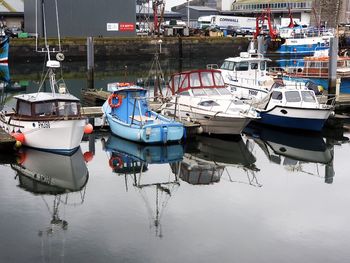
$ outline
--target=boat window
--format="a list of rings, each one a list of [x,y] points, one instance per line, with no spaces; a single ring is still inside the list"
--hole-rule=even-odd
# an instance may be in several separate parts
[[[283,97],[282,92],[277,91],[273,91],[271,97],[272,99],[277,100],[282,100]]]
[[[78,106],[76,102],[69,102],[61,101],[59,102],[58,103],[58,110],[59,116],[73,116],[78,115]]]
[[[350,67],[350,60],[348,60],[347,63],[347,67]]]
[[[234,62],[229,62],[229,66],[228,69],[230,70],[234,70],[235,64]]]
[[[18,108],[18,114],[20,115],[31,116],[31,104],[27,102],[21,101],[19,101]]]
[[[190,96],[190,95],[189,91],[184,91],[180,93],[180,95],[185,96]]]
[[[56,109],[55,104],[54,102],[47,102],[43,103],[39,103],[35,104],[35,110],[34,108],[35,115],[40,116],[48,115],[48,116],[57,114],[56,113]]]
[[[198,72],[194,73],[191,73],[190,76],[190,86],[193,87],[200,87],[201,85],[200,81],[199,74]]]
[[[197,104],[199,105],[208,107],[211,106],[219,106],[219,104],[212,100],[207,100],[209,101],[203,101]]]
[[[144,97],[144,94],[143,93],[139,91],[134,91],[136,92],[129,92],[130,95],[129,95],[132,99]],[[122,98],[123,98],[127,97],[127,93],[125,92],[119,92],[118,94],[122,96]]]
[[[223,86],[225,85],[224,82],[223,78],[220,72],[214,72],[214,75],[213,73],[214,77],[215,85],[218,86]]]
[[[240,62],[236,64],[236,71],[247,71],[249,68],[249,63],[247,62]]]
[[[212,74],[211,72],[201,72],[202,85],[206,87],[210,86],[214,86]]]
[[[207,94],[208,95],[216,95],[214,96],[220,95],[218,91],[214,88],[206,88],[205,91]]]
[[[229,68],[230,62],[228,61],[224,61],[220,68],[226,70],[230,69]]]
[[[253,69],[258,69],[258,63],[254,62],[250,64],[250,68]]]
[[[206,96],[206,94],[204,90],[202,89],[192,89],[192,91],[195,97],[196,96]]]
[[[230,91],[226,88],[218,88],[217,91],[222,95],[232,95]]]
[[[286,93],[285,91],[286,101],[289,102],[300,102],[301,100],[301,99],[300,95],[298,91],[287,91]]]
[[[186,88],[188,87],[188,83],[186,80],[184,83],[184,81],[187,76],[187,74],[182,74],[174,76],[174,90],[176,91],[180,88]]]
[[[264,62],[260,62],[260,70],[265,70],[266,68],[266,63]]]
[[[301,91],[302,96],[302,100],[305,102],[316,102],[316,100],[313,92],[311,91]]]

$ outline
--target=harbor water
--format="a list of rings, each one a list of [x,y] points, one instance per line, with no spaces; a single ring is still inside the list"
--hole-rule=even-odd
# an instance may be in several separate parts
[[[99,131],[83,138],[80,149],[71,156],[60,155],[24,148],[16,155],[0,154],[0,262],[170,262],[276,262],[280,263],[309,262],[348,262],[350,257],[348,246],[350,239],[350,212],[347,208],[350,201],[350,182],[348,156],[350,149],[349,139],[350,135],[346,130],[326,130],[322,133],[293,132],[251,125],[242,136],[212,137],[201,135],[178,145],[160,146],[141,145],[112,136],[108,131]],[[2,100],[8,108],[13,107],[13,95],[22,92],[33,92],[37,86],[42,66],[38,63],[29,69],[29,65],[10,65],[12,88],[2,89]],[[134,62],[103,63],[96,68],[95,87],[105,89],[108,82],[121,81],[135,81],[135,77],[148,76],[147,68],[138,68]],[[81,98],[82,89],[86,86],[86,69],[83,63],[67,63],[62,70],[71,93]],[[185,69],[220,61],[204,60],[183,63]],[[174,67],[163,65],[164,72],[174,72]]]

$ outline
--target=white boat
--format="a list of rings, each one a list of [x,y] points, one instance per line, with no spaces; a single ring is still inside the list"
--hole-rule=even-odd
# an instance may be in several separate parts
[[[236,97],[244,99],[253,99],[257,101],[263,99],[269,92],[274,82],[273,77],[268,75],[267,66],[267,62],[271,60],[266,58],[259,54],[254,51],[248,52],[241,52],[239,57],[232,57],[225,59],[219,70],[221,71],[225,83],[230,89],[230,90]]]
[[[283,81],[285,82],[277,83],[277,82],[273,85],[272,90],[266,98],[255,105],[255,106],[260,114],[259,122],[270,125],[286,128],[302,129],[306,130],[321,131],[327,119],[333,113],[334,99],[330,106],[326,103],[320,103],[316,97],[315,92],[307,88],[304,83],[302,83]]]
[[[173,75],[169,83],[169,88],[174,95],[169,102],[164,104],[162,108],[162,113],[171,116],[201,124],[201,130],[206,133],[213,134],[240,134],[246,125],[253,119],[258,119],[258,115],[255,109],[239,100],[232,95],[225,85],[222,77],[220,71],[212,69],[195,70],[178,73]]]
[[[87,124],[87,118],[81,116],[81,108],[79,99],[69,93],[63,78],[58,81],[56,79],[54,70],[60,68],[64,55],[56,52],[61,52],[60,37],[58,23],[58,12],[56,8],[56,13],[58,42],[59,50],[51,49],[47,41],[44,1],[43,4],[42,15],[43,19],[45,47],[40,51],[36,46],[36,51],[46,53],[46,66],[47,70],[42,79],[37,93],[24,94],[15,96],[16,101],[16,105],[13,112],[1,111],[0,116],[0,127],[20,141],[26,146],[46,151],[50,151],[65,154],[70,154],[74,152],[79,148],[84,132],[85,125]],[[46,81],[50,91],[42,91]],[[52,60],[50,56],[55,51],[57,60]],[[38,45],[38,38],[36,42]]]
[[[10,134],[21,134],[23,139],[23,145],[42,150],[56,152],[64,154],[70,154],[77,150],[83,137],[85,125],[87,124],[87,118],[81,116],[80,108],[81,108],[79,99],[72,95],[66,92],[66,88],[64,83],[56,83],[55,74],[51,66],[53,61],[49,61],[49,66],[48,73],[51,92],[40,92],[40,88],[37,93],[23,94],[13,97],[17,100],[14,112],[1,111],[0,116],[0,127]],[[61,93],[55,93],[58,87]],[[45,80],[43,80],[40,87],[42,86]]]

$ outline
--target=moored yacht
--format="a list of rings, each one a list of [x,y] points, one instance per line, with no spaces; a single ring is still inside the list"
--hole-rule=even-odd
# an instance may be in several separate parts
[[[203,132],[211,134],[240,134],[243,129],[251,120],[260,118],[254,108],[234,97],[227,88],[224,82],[220,71],[213,69],[202,70],[195,70],[178,73],[173,75],[169,83],[169,88],[174,96],[171,99],[171,101],[164,104],[162,111],[165,115],[173,116],[200,124]]]

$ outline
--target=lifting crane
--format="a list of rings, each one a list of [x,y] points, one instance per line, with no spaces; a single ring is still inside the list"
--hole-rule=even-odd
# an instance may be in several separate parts
[[[0,5],[4,6],[8,11],[12,12],[16,12],[17,10],[11,6],[11,5],[7,3],[8,2],[4,0],[0,0]]]

